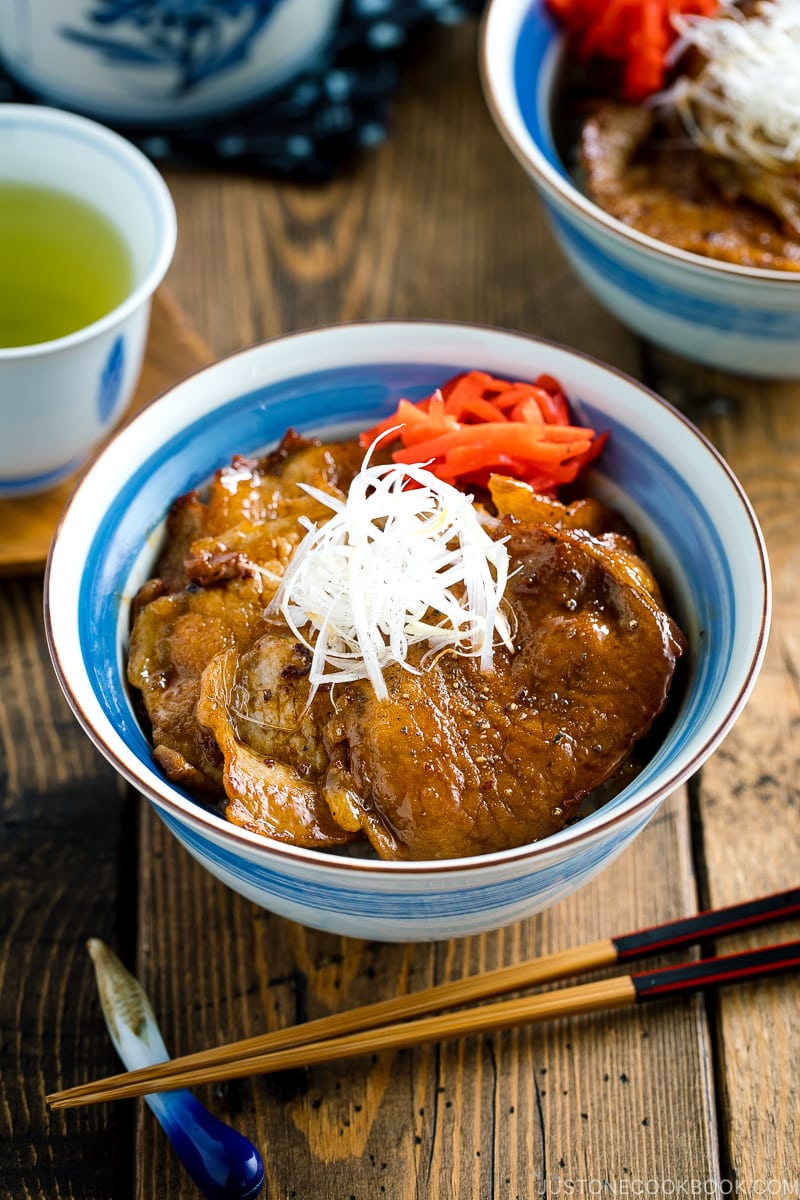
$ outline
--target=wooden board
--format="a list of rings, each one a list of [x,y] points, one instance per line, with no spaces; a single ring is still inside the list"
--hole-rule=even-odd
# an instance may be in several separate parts
[[[722,451],[748,493],[760,522],[769,552],[774,598],[772,631],[762,672],[746,708],[730,734],[695,782],[696,827],[703,832],[700,861],[711,906],[798,885],[800,858],[800,788],[797,783],[800,754],[800,574],[800,544],[796,528],[800,494],[800,383],[749,380],[707,371],[702,377],[671,356],[655,356],[655,385],[675,397]],[[727,1178],[736,1180],[742,1194],[797,1189],[797,1115],[800,1110],[800,1021],[796,980],[791,977],[724,992],[712,1001],[717,1035],[722,1152]],[[800,920],[725,942],[725,950],[800,938]]]
[[[167,289],[162,287],[154,297],[146,355],[139,382],[124,419],[128,418],[150,400],[209,361],[212,353],[195,332]],[[0,574],[39,572],[45,565],[52,536],[63,508],[80,474],[76,474],[56,487],[38,495],[15,499],[0,499]]]

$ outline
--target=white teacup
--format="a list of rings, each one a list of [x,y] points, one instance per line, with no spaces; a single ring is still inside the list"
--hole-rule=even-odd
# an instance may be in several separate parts
[[[140,373],[145,347],[152,295],[170,265],[176,240],[176,218],[171,196],[161,176],[144,155],[122,137],[85,118],[40,106],[0,104],[0,185],[27,185],[67,194],[91,206],[115,228],[127,248],[130,278],[125,296],[111,310],[70,333],[46,341],[0,347],[0,496],[18,496],[45,490],[73,472],[124,413]]]

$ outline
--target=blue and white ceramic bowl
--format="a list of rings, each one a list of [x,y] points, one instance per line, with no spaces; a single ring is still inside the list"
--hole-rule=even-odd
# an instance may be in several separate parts
[[[325,48],[338,20],[342,0],[159,0],[57,0],[56,4],[33,0],[16,0],[0,5],[0,58],[13,79],[50,103],[123,126],[143,125],[153,127],[216,117],[262,99],[306,67]]]
[[[519,334],[469,326],[432,323],[386,323],[337,327],[289,336],[225,358],[174,387],[119,430],[80,482],[63,516],[52,547],[46,581],[46,622],[53,661],[66,695],[88,734],[126,779],[143,793],[178,839],[214,875],[257,904],[308,925],[346,935],[383,940],[424,940],[466,935],[510,923],[554,903],[587,882],[626,847],[675,788],[698,768],[726,734],[751,690],[765,649],[770,607],[768,567],[762,537],[750,505],[729,468],[702,435],[671,407],[632,379],[568,349]],[[664,742],[643,772],[606,806],[538,844],[472,858],[431,862],[388,862],[296,848],[260,837],[230,824],[166,781],[151,761],[151,748],[132,707],[124,670],[130,600],[153,567],[170,501],[205,481],[236,452],[253,453],[274,444],[288,426],[331,439],[365,428],[392,410],[400,397],[421,398],[450,376],[470,367],[524,380],[545,371],[561,381],[578,417],[611,434],[599,465],[588,478],[591,489],[626,513],[640,533],[691,645],[686,686]]]
[[[556,239],[578,276],[601,303],[640,335],[685,357],[722,370],[768,378],[800,378],[800,274],[742,267],[688,253],[646,236],[604,212],[578,189],[556,149],[551,123],[555,89],[565,49],[565,39],[549,13],[545,0],[491,0],[483,25],[481,48],[481,72],[488,105],[503,137],[536,186]]]

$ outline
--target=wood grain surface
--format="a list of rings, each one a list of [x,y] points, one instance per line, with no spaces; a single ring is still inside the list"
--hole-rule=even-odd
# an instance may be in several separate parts
[[[709,903],[715,905],[797,884],[800,863],[800,626],[800,538],[795,517],[800,496],[800,385],[757,382],[710,372],[698,377],[677,360],[661,355],[654,378],[663,393],[680,395],[688,412],[707,433],[729,461],[751,499],[767,542],[774,593],[773,626],[765,663],[749,704],[723,745],[703,771],[696,787],[696,827],[702,836],[698,868]],[[728,991],[713,1007],[723,1159],[729,1176],[746,1195],[771,1185],[778,1195],[797,1190],[800,1167],[797,1124],[800,1111],[800,1014],[796,981]],[[775,941],[800,937],[800,921],[780,928]],[[727,941],[731,950],[760,940],[755,936]]]
[[[305,187],[215,173],[169,173],[181,231],[167,286],[215,357],[287,331],[341,321],[388,317],[455,319],[511,327],[576,346],[655,384],[699,422],[729,458],[750,491],[766,532],[775,572],[776,623],[763,679],[735,730],[690,788],[673,795],[633,846],[594,883],[543,915],[486,936],[417,946],[383,945],[317,933],[262,911],[217,884],[181,849],[144,803],[124,789],[71,720],[50,670],[41,629],[40,580],[9,578],[0,592],[0,721],[4,837],[0,849],[2,1082],[0,1086],[0,1197],[188,1199],[196,1194],[141,1101],[48,1115],[43,1092],[114,1070],[83,943],[91,935],[107,939],[144,982],[172,1052],[184,1052],[629,929],[796,882],[798,835],[798,540],[795,532],[800,456],[800,387],[753,384],[689,366],[640,344],[584,292],[550,238],[533,192],[488,118],[478,84],[474,22],[419,39],[407,65],[388,140],[324,187]],[[542,1196],[692,1196],[797,1194],[798,1026],[796,979],[728,991],[712,1004],[698,998],[205,1089],[200,1098],[254,1139],[265,1154],[269,1198],[308,1200],[528,1200]]]

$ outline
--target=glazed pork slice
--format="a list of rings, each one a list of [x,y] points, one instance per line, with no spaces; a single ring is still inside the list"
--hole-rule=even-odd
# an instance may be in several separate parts
[[[493,672],[480,672],[474,659],[447,655],[429,672],[414,676],[397,667],[385,673],[391,700],[380,704],[367,684],[350,685],[329,730],[329,739],[340,738],[346,744],[363,827],[379,854],[384,858],[431,859],[480,854],[533,842],[561,828],[586,794],[610,777],[663,708],[677,659],[685,646],[681,633],[641,584],[639,570],[625,543],[544,527],[511,533],[513,576],[507,595],[516,618],[516,651],[497,650]]]
[[[233,734],[200,704],[225,756],[225,781],[230,819],[267,832],[279,827],[280,789],[303,784],[306,797],[316,791],[339,826],[351,836],[362,829],[380,856],[387,859],[432,859],[480,854],[536,841],[562,827],[585,795],[611,776],[662,710],[684,639],[646,585],[651,578],[626,538],[611,532],[600,537],[552,526],[526,527],[509,519],[497,532],[509,535],[513,574],[507,595],[515,619],[515,651],[497,650],[492,672],[481,672],[475,659],[448,654],[416,675],[396,665],[384,671],[390,699],[380,702],[367,680],[338,685],[332,700],[322,688],[308,708],[307,652],[284,631],[267,631],[230,674],[228,690],[237,700]],[[268,778],[260,791],[240,771],[247,755],[256,754]],[[422,666],[418,647],[410,665]],[[207,675],[203,695],[214,692]]]
[[[209,794],[222,794],[222,755],[212,736],[198,724],[195,713],[202,672],[213,657],[231,648],[246,649],[263,630],[263,598],[256,580],[233,580],[227,587],[186,590],[160,596],[141,606],[132,629],[128,659],[128,680],[140,693],[151,724],[155,760],[170,780],[186,788]]]
[[[705,165],[705,173],[715,184],[725,199],[734,204],[742,195],[774,214],[779,220],[788,236],[800,241],[800,173],[793,171],[774,171],[755,163],[748,163],[707,155]]]
[[[579,147],[586,191],[606,212],[648,236],[700,255],[745,266],[800,272],[800,243],[788,217],[798,197],[790,181],[768,183],[762,174],[734,172],[730,166],[687,144],[686,135],[657,132],[653,109],[609,101],[598,105],[582,125]]]
[[[207,500],[207,530],[204,537],[193,540],[183,565],[190,580],[205,585],[260,572],[265,587],[275,587],[293,551],[305,533],[300,516],[319,523],[331,516],[331,510],[304,490],[305,484],[342,501],[363,458],[363,451],[355,440],[331,444],[306,440],[290,431],[275,452],[261,459],[234,458],[230,466],[217,473]]]
[[[304,481],[341,500],[364,454],[355,441],[331,444],[305,439],[290,431],[274,451],[258,460],[239,457],[217,472],[205,494],[190,492],[175,501],[168,516],[166,541],[153,579],[144,584],[134,600],[128,663],[128,681],[139,691],[152,728],[154,758],[169,779],[191,790],[222,796],[222,754],[211,734],[198,723],[195,710],[202,672],[212,659],[227,650],[246,651],[264,630],[263,611],[304,531],[297,518],[324,519],[329,513],[320,501],[310,497],[299,485]]]
[[[330,847],[353,840],[361,828],[346,829],[334,819],[325,792],[330,765],[321,732],[331,708],[328,691],[320,692],[309,705],[308,673],[311,654],[286,631],[266,635],[246,654],[228,651],[214,658],[203,673],[197,712],[200,723],[212,733],[224,756],[224,786],[229,799],[225,814],[231,822],[266,836],[306,847]]]
[[[204,495],[193,490],[174,501],[167,520],[167,540],[154,574],[163,581],[165,590],[174,591],[196,582],[205,587],[229,579],[261,574],[262,581],[268,584],[270,572],[280,574],[304,531],[297,521],[301,515],[318,521],[331,514],[320,501],[312,500],[300,485],[307,484],[340,499],[344,497],[364,456],[356,440],[328,443],[302,437],[290,429],[275,450],[258,459],[235,455],[230,464],[217,471]]]

